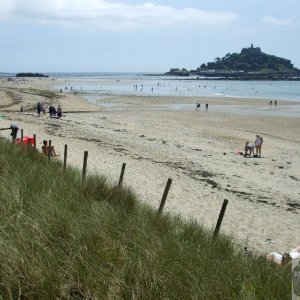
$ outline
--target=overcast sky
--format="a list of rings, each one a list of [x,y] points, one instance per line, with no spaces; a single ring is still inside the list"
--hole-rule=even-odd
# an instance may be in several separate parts
[[[300,68],[300,0],[169,0],[153,1],[131,0],[0,0],[0,72],[73,72],[77,71],[112,72],[164,72],[174,67],[193,69],[217,57],[222,57],[229,53],[240,52],[241,48],[252,45],[260,46],[263,52],[290,59],[295,67]]]

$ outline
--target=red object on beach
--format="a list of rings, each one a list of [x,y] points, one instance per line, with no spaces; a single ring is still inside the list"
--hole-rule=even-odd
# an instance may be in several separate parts
[[[23,137],[23,143],[24,145],[29,144],[34,145],[34,138],[32,137],[27,136]],[[21,138],[19,138],[16,140],[16,144],[21,144]]]

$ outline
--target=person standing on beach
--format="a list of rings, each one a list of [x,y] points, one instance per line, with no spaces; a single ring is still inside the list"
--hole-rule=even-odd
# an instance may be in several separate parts
[[[58,117],[62,117],[63,115],[62,109],[60,105],[58,105],[57,111],[57,115]]]
[[[50,105],[49,110],[50,117],[57,115],[56,114],[56,110],[54,106]]]
[[[42,103],[41,106],[41,110],[44,115],[46,114],[46,104]]]
[[[206,101],[205,107],[205,111],[209,112],[208,111],[208,103]]]
[[[42,106],[40,102],[38,102],[37,107],[37,115],[39,118],[41,113],[42,107]]]
[[[275,100],[274,105],[275,103],[275,107],[277,107],[277,100]]]
[[[260,158],[261,156],[261,148],[263,143],[263,139],[260,135],[256,135],[255,145],[256,151],[256,156]]]
[[[196,111],[200,110],[201,105],[198,101],[196,104]]]

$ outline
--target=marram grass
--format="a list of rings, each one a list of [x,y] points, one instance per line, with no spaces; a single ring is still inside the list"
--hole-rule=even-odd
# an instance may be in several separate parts
[[[290,299],[290,271],[268,262],[262,257],[242,254],[240,246],[230,237],[223,235],[216,239],[212,239],[212,233],[193,221],[185,222],[178,217],[172,217],[167,215],[157,216],[156,211],[137,200],[135,195],[129,189],[119,189],[108,182],[106,178],[92,175],[82,185],[80,171],[68,168],[65,174],[59,161],[48,163],[48,159],[35,152],[0,141],[0,299],[174,299]]]

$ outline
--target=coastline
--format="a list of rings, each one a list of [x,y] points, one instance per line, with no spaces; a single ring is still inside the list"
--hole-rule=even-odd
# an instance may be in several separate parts
[[[60,119],[51,119],[46,115],[38,118],[33,110],[22,114],[18,112],[20,104],[32,104],[46,98],[21,92],[22,88],[50,89],[51,80],[32,80],[13,90],[21,102],[10,105],[12,99],[8,97],[5,88],[8,83],[0,82],[0,94],[2,107],[0,113],[7,119],[1,120],[1,127],[6,127],[13,123],[24,129],[25,135],[37,134],[39,150],[43,139],[51,139],[62,159],[64,143],[69,145],[68,163],[81,169],[82,165],[83,150],[89,150],[88,172],[99,172],[116,183],[123,162],[127,163],[124,182],[138,194],[141,200],[158,207],[167,179],[172,176],[173,182],[164,211],[199,220],[205,227],[213,229],[224,198],[229,200],[221,231],[234,235],[242,245],[246,243],[250,249],[264,253],[275,251],[287,252],[298,245],[300,228],[299,222],[300,204],[299,200],[300,162],[299,140],[300,117],[264,116],[243,115],[212,110],[214,105],[236,105],[243,108],[250,106],[255,108],[266,106],[266,99],[209,98],[210,107],[208,114],[203,109],[199,112],[193,111],[198,97],[142,97],[143,102],[138,96],[115,96],[102,101],[121,106],[120,110],[107,109],[89,102],[77,95],[63,94],[61,98],[50,100],[56,105],[61,104],[67,116]],[[246,140],[253,140],[257,132],[263,136],[264,142],[261,159],[245,158],[235,153],[242,150]],[[193,110],[167,110],[157,105],[175,105],[183,102],[192,106]],[[1,132],[1,136],[9,137],[9,132]],[[274,243],[267,244],[265,239],[271,239]],[[290,105],[298,104],[290,101]]]

